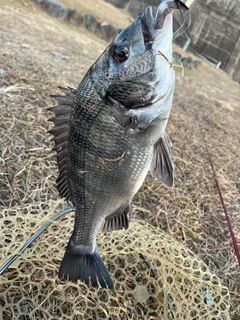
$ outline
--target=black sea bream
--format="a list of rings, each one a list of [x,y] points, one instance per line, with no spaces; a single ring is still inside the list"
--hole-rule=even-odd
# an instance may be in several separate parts
[[[57,185],[60,195],[73,203],[75,207],[75,220],[74,229],[61,264],[58,277],[73,281],[80,280],[95,287],[99,286],[113,288],[113,282],[97,248],[96,237],[98,231],[108,231],[128,228],[128,224],[132,198],[142,184],[149,170],[153,173],[163,182],[169,186],[173,186],[173,166],[171,158],[171,143],[165,130],[169,115],[173,96],[175,75],[171,64],[172,54],[172,13],[167,14],[162,27],[157,27],[157,22],[153,17],[151,7],[148,7],[143,15],[135,20],[132,24],[122,31],[91,67],[76,90],[72,89],[62,89],[65,95],[61,96],[54,96],[58,103],[57,107],[49,108],[56,115],[51,120],[55,126],[50,132],[53,136],[59,171]]]

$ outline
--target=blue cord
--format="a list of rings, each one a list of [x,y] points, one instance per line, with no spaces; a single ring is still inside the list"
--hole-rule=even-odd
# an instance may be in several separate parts
[[[25,243],[19,251],[19,253],[12,256],[0,267],[0,275],[16,260],[19,255],[20,254],[36,239],[50,224],[63,215],[76,209],[74,207],[70,207],[60,212],[54,216],[47,222],[28,240]]]

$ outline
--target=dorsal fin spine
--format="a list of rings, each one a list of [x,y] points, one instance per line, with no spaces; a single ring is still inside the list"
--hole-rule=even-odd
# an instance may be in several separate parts
[[[68,154],[69,124],[70,116],[76,91],[71,88],[66,88],[58,87],[63,91],[64,95],[51,95],[57,101],[58,105],[47,109],[55,114],[55,117],[50,118],[49,121],[53,122],[54,127],[48,131],[54,137],[51,139],[55,144],[52,150],[56,151],[57,163],[59,171],[59,174],[56,180],[57,186],[60,196],[65,198],[73,203],[68,177]]]

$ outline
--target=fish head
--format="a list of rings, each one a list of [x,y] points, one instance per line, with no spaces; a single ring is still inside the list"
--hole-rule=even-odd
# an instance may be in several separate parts
[[[117,37],[109,49],[109,77],[112,81],[117,80],[126,81],[130,80],[134,81],[135,78],[143,76],[142,80],[148,82],[155,79],[158,81],[162,74],[167,72],[170,66],[169,62],[172,60],[172,39],[173,35],[172,20],[172,14],[170,13],[167,15],[162,26],[159,27],[153,16],[151,7],[147,7],[144,14],[136,19],[133,23],[121,32]]]
[[[131,109],[142,107],[149,107],[149,104],[153,104],[162,97],[166,97],[169,91],[174,85],[174,71],[171,64],[172,56],[172,42],[173,36],[172,17],[172,13],[168,13],[165,18],[161,16],[162,26],[153,16],[151,7],[147,7],[143,15],[139,17],[118,35],[98,60],[91,68],[91,78],[95,83],[95,87],[99,87],[98,92],[101,92],[101,97],[113,100],[118,102],[126,108]]]
[[[172,58],[172,49],[173,29],[172,22],[173,18],[171,12],[165,16],[157,14],[156,19],[153,16],[151,7],[147,7],[143,15],[139,17],[118,35],[115,39],[99,58],[92,67],[88,75],[91,79],[101,98],[110,101],[110,105],[115,106],[110,110],[117,110],[113,117],[124,127],[130,120],[128,119],[135,119],[131,129],[135,126],[139,129],[148,127],[155,119],[165,119],[169,116],[174,88],[175,74],[171,64]],[[166,123],[161,128],[161,135]]]

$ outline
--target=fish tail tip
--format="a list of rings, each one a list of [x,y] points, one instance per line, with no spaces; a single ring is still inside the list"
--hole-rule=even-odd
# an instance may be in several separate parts
[[[91,285],[93,287],[99,287],[111,289],[114,289],[114,285],[110,275],[101,257],[97,248],[95,250],[93,254],[80,254],[72,253],[70,249],[67,247],[65,254],[61,263],[60,270],[59,268],[58,277],[61,279],[76,282],[78,279],[87,285]]]

